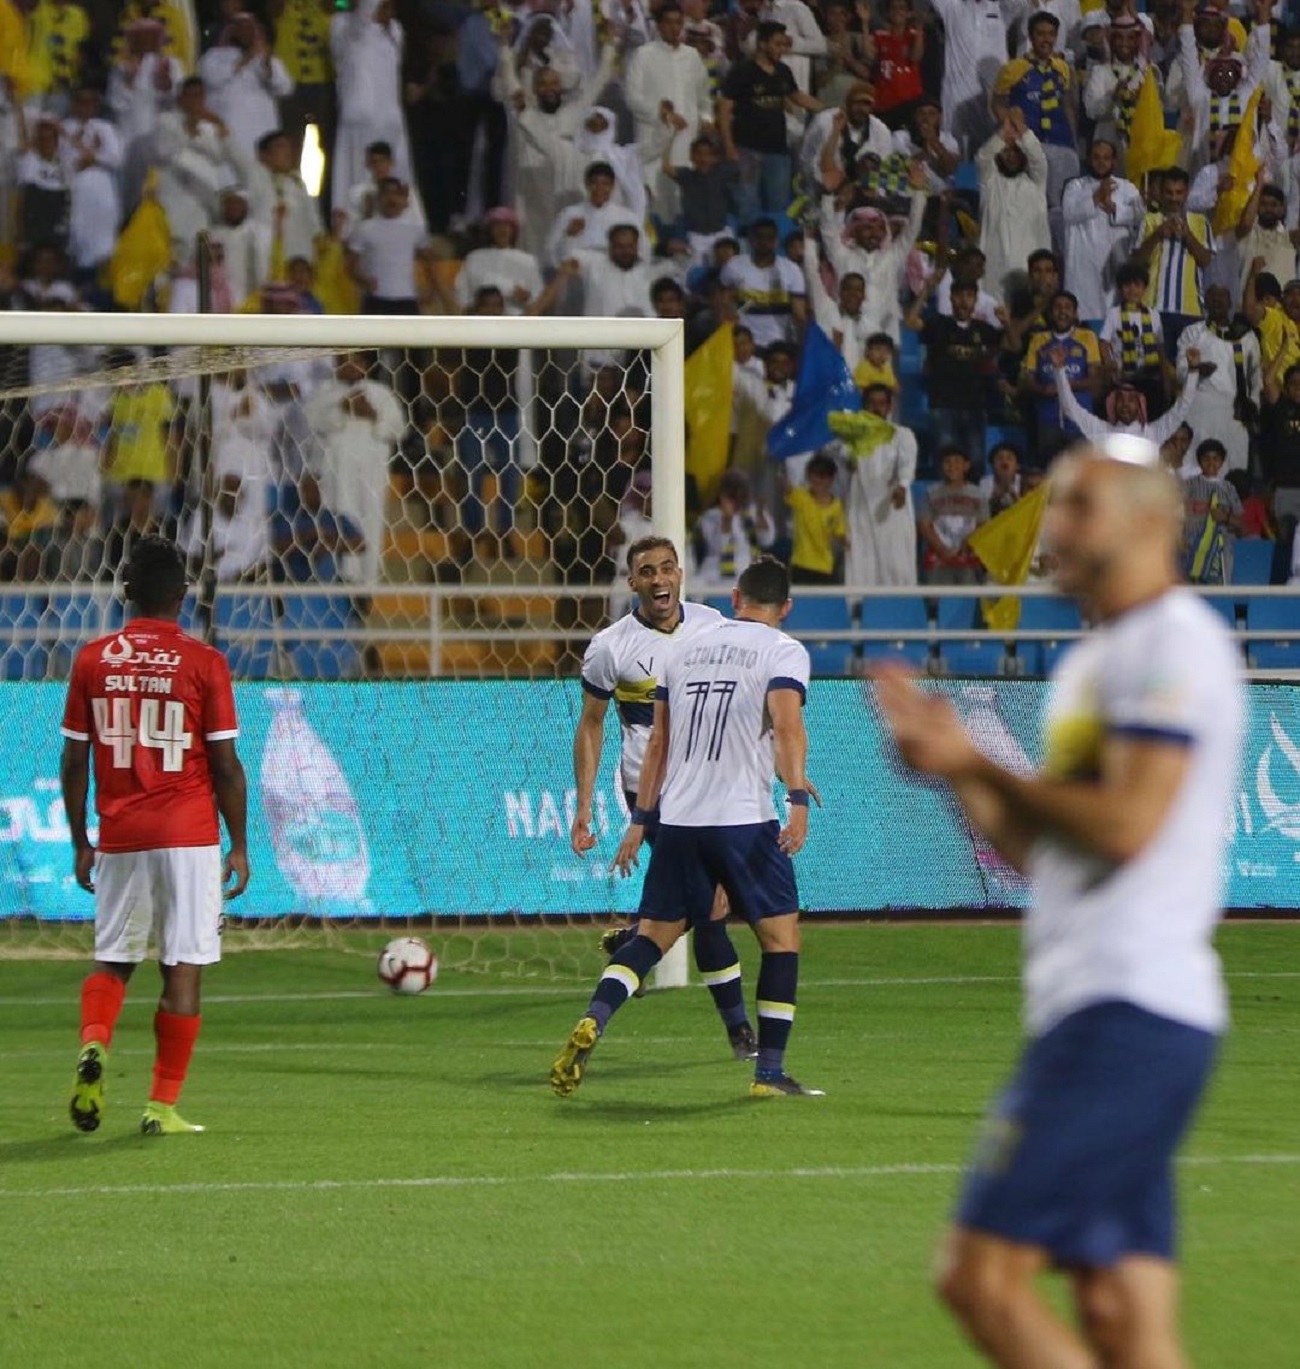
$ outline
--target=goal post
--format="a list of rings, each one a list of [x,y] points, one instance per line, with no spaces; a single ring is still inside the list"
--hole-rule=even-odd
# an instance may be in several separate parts
[[[140,392],[158,384],[178,394],[189,384],[189,414],[171,420],[169,459],[181,463],[173,486],[186,490],[174,515],[182,528],[187,518],[201,530],[193,544],[210,573],[211,546],[224,535],[210,526],[214,507],[227,497],[223,488],[201,490],[183,464],[192,459],[205,401],[194,378],[213,378],[213,391],[273,361],[326,364],[345,354],[374,354],[401,403],[403,432],[413,430],[426,407],[434,410],[428,426],[438,428],[438,404],[429,400],[428,378],[445,352],[459,355],[462,372],[473,355],[486,373],[504,353],[528,357],[528,396],[510,395],[517,417],[509,436],[515,453],[548,440],[562,448],[574,434],[563,431],[565,423],[586,423],[582,394],[570,395],[568,388],[575,374],[599,393],[601,368],[588,357],[614,357],[616,392],[605,408],[613,412],[636,362],[644,372],[637,415],[647,412],[652,530],[671,539],[687,560],[683,322],[640,318],[605,319],[492,316],[332,316],[301,314],[115,314],[12,311],[0,313],[0,403],[7,414],[20,414],[8,424],[11,465],[20,470],[40,443],[76,445],[60,425],[69,410],[95,434],[84,441],[103,444],[103,469],[122,456],[129,420],[119,420],[111,405],[90,416],[77,411],[93,391],[104,405],[124,388]],[[583,641],[613,610],[620,597],[617,577],[597,577],[579,527],[554,534],[576,538],[585,579],[534,575],[519,550],[533,533],[518,536],[486,570],[474,562],[476,538],[459,551],[467,584],[481,572],[470,594],[472,620],[449,629],[444,616],[459,580],[443,582],[435,574],[396,585],[385,572],[351,576],[346,585],[292,585],[297,623],[276,625],[278,662],[326,634],[359,653],[374,636],[377,604],[393,616],[378,635],[391,645],[418,645],[429,668],[413,667],[406,676],[439,676],[468,637],[494,643],[509,638],[510,661],[528,660],[528,668],[506,665],[497,673],[553,680],[576,692],[573,663]],[[0,588],[16,592],[0,605],[0,630],[9,633],[8,656],[19,653],[22,668],[3,670],[4,679],[60,680],[76,645],[116,621],[103,574],[66,585],[49,583],[39,554]],[[275,564],[269,574],[244,572],[221,580],[218,593],[227,610],[217,636],[223,646],[243,631],[257,635],[238,615],[264,613],[263,605],[289,598],[282,565]],[[605,606],[594,622],[585,610],[564,626],[568,656],[524,649],[560,632],[555,619],[538,626],[526,602],[532,597],[548,609],[565,596]],[[399,546],[417,548],[404,554],[425,573],[425,544],[436,542],[451,563],[447,545],[457,530],[444,519],[440,529],[430,525]],[[336,600],[369,605],[367,622],[320,625]],[[486,627],[481,602],[490,591],[496,604],[525,602],[520,620],[505,612]],[[659,984],[686,983],[684,950],[659,973]],[[245,678],[312,679],[311,670],[275,668]],[[565,455],[563,475],[579,492],[569,503],[586,498],[578,466]],[[411,626],[398,617],[423,596],[429,600],[419,625]],[[377,566],[376,555],[338,550],[335,558]],[[342,518],[333,532],[338,547],[348,547]],[[623,460],[622,439],[606,445],[614,461]],[[568,738],[552,736],[550,742],[567,756]],[[484,486],[498,502],[506,497],[490,479]],[[61,604],[52,642],[50,624],[56,598]],[[596,447],[609,436],[602,428],[591,438]],[[460,456],[458,429],[447,443]],[[123,366],[119,355],[125,348],[135,354]],[[325,673],[324,679],[347,677],[345,670]],[[61,668],[54,667],[54,646],[60,647]],[[431,449],[435,439],[424,432],[418,436]],[[493,528],[494,506],[488,508],[488,527]],[[578,907],[591,908],[590,894]],[[545,918],[525,923],[544,927]],[[378,679],[394,678],[380,668]]]

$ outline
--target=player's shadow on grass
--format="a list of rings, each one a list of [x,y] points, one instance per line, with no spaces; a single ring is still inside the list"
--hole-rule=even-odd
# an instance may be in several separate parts
[[[50,1162],[65,1162],[80,1150],[85,1155],[101,1156],[108,1150],[156,1146],[157,1142],[141,1135],[137,1129],[110,1135],[91,1137],[74,1132],[19,1141],[0,1142],[0,1168],[7,1164],[36,1164]]]

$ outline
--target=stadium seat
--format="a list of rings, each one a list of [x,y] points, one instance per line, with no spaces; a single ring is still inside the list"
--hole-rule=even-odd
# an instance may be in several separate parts
[[[1237,613],[1239,596],[1231,594],[1206,594],[1202,596],[1206,605],[1222,619],[1230,629],[1235,629],[1237,625]]]
[[[1277,638],[1270,640],[1249,640],[1247,653],[1257,669],[1300,670],[1300,595],[1293,597],[1261,597],[1248,600],[1246,606],[1246,626],[1250,631],[1270,630],[1278,632]]]
[[[864,630],[877,631],[924,631],[930,626],[924,602],[920,597],[910,596],[891,597],[866,597],[861,602],[861,625]],[[891,640],[877,638],[863,641],[863,655],[869,659],[889,659],[906,661],[918,666],[926,665],[929,655],[929,646],[924,640]]]
[[[958,676],[986,676],[1002,674],[1004,647],[1002,642],[991,637],[958,641],[945,641],[940,643],[940,654],[944,669],[947,674]]]
[[[1070,600],[1054,596],[1022,597],[1019,627],[1030,631],[1076,631],[1082,628],[1082,617],[1076,604]],[[1017,656],[1025,664],[1027,674],[1045,675],[1050,673],[1069,644],[1070,639],[1040,639],[1018,644]]]
[[[274,673],[276,653],[274,601],[268,595],[248,595],[220,593],[214,605],[214,621],[217,645],[225,652],[232,674],[238,678],[260,680],[270,678]]]
[[[40,622],[41,643],[48,653],[48,670],[56,678],[65,678],[70,672],[72,662],[78,646],[111,630],[107,622],[108,595],[88,588],[82,593],[60,592],[51,595]]]
[[[937,627],[942,630],[958,631],[968,629],[979,625],[980,621],[977,616],[979,600],[971,597],[961,596],[957,597],[937,597]]]
[[[848,673],[855,645],[849,640],[817,640],[814,635],[817,630],[848,631],[853,625],[848,602],[843,598],[802,597],[795,599],[792,609],[783,624],[785,630],[800,638],[808,651],[814,676],[842,676]]]
[[[358,677],[361,673],[361,655],[356,643],[338,638],[331,640],[329,635],[354,627],[356,622],[349,597],[341,594],[324,596],[291,594],[284,595],[281,621],[285,634],[285,644],[293,674],[300,679],[333,680]]]
[[[0,593],[0,663],[0,680],[29,680],[46,678],[49,664],[48,650],[37,640],[47,602],[44,594],[21,591]]]
[[[977,164],[972,160],[967,160],[959,163],[953,175],[953,188],[959,191],[976,192],[979,188],[979,180]]]
[[[1233,550],[1231,583],[1239,585],[1267,585],[1271,583],[1272,566],[1276,545],[1273,541],[1262,538],[1239,538],[1235,543]]]

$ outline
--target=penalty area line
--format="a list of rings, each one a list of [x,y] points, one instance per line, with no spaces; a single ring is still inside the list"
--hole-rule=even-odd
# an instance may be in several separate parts
[[[553,1172],[535,1175],[438,1175],[388,1178],[192,1182],[75,1186],[34,1189],[0,1188],[0,1200],[136,1196],[195,1196],[248,1193],[307,1193],[391,1190],[445,1190],[523,1186],[646,1182],[689,1183],[731,1181],[747,1182],[800,1181],[866,1181],[884,1178],[923,1176],[951,1176],[963,1173],[965,1166],[954,1163],[901,1163],[867,1166],[841,1166],[752,1169],[722,1167],[716,1168],[602,1172]],[[1300,1154],[1250,1154],[1234,1156],[1181,1156],[1180,1165],[1199,1169],[1235,1166],[1292,1166],[1300,1164]]]

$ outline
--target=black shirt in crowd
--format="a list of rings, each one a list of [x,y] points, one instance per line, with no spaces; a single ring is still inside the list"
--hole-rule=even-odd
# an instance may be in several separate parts
[[[723,83],[722,95],[733,103],[732,136],[737,147],[760,153],[777,154],[789,151],[785,115],[786,101],[796,93],[797,85],[789,66],[779,62],[770,73],[752,59],[741,62],[729,71]]]
[[[1001,331],[977,319],[963,325],[949,315],[932,314],[925,322],[920,338],[926,347],[926,380],[931,407],[986,410],[988,401],[988,387],[993,376],[1000,349]]]

